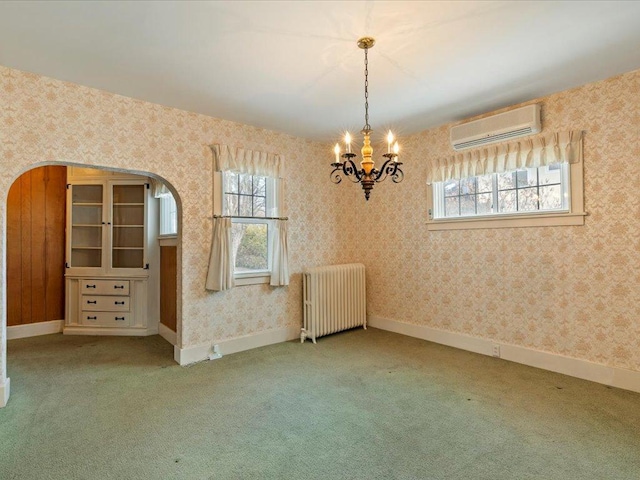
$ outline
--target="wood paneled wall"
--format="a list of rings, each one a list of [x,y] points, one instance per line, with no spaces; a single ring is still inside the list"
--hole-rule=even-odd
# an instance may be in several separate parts
[[[7,325],[10,326],[64,319],[65,290],[64,283],[66,178],[66,166],[46,166],[27,171],[14,182],[9,191],[7,203]]]
[[[177,246],[160,246],[160,322],[175,332],[177,327]]]

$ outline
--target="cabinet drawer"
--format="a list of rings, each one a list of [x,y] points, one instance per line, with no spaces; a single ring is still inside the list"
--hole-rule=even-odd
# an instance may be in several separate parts
[[[82,294],[101,295],[129,295],[129,280],[109,280],[87,279],[80,280],[81,292]]]
[[[129,310],[130,298],[121,296],[95,296],[83,295],[82,300],[81,307],[83,311],[112,312],[128,312]]]
[[[101,312],[83,311],[80,320],[81,325],[86,326],[117,327],[128,327],[131,323],[131,314],[127,312],[121,313],[111,312]]]

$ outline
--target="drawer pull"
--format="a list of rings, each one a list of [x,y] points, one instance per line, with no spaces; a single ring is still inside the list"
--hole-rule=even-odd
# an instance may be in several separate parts
[[[115,305],[125,305],[125,301],[120,301],[122,302],[115,301],[115,303],[114,301]]]
[[[85,285],[85,288],[90,289],[88,288],[92,288],[95,289],[96,287],[95,283],[94,285]]]
[[[93,301],[89,300],[88,299],[87,304],[97,304],[97,301]]]
[[[97,316],[89,316],[88,315],[87,320],[97,320]]]
[[[114,289],[124,289],[124,285],[114,285]]]
[[[125,317],[115,317],[115,320],[118,321],[124,321],[125,319]]]

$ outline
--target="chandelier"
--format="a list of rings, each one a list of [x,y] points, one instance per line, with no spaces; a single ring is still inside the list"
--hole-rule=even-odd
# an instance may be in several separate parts
[[[358,47],[364,50],[365,78],[365,124],[361,132],[363,136],[363,146],[361,150],[362,159],[360,163],[361,169],[358,169],[353,160],[357,155],[351,151],[351,135],[346,131],[344,142],[345,141],[346,152],[342,154],[339,142],[335,146],[334,150],[335,156],[335,162],[330,165],[334,168],[331,174],[332,183],[340,184],[343,176],[354,183],[361,183],[365,194],[365,199],[368,201],[374,185],[385,180],[389,175],[394,183],[399,183],[404,179],[404,174],[400,167],[402,163],[398,161],[399,146],[396,140],[395,144],[393,134],[389,131],[387,137],[387,152],[382,156],[386,159],[380,169],[376,169],[372,160],[373,150],[370,143],[370,135],[372,130],[369,124],[368,103],[368,50],[374,46],[376,39],[369,37],[361,37],[357,43]]]

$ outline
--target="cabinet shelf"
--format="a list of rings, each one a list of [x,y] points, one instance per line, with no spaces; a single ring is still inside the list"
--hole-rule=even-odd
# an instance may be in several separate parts
[[[102,223],[98,224],[87,224],[79,223],[76,223],[72,224],[72,227],[93,227],[97,228],[98,227],[102,227],[103,225]]]
[[[140,206],[144,207],[144,203],[140,203],[122,202],[114,202],[113,205],[116,206]]]
[[[102,250],[102,247],[96,246],[97,247],[87,246],[72,246],[72,250]]]
[[[144,225],[133,225],[119,224],[117,225],[115,224],[111,225],[115,228],[144,228]]]
[[[80,202],[72,202],[72,205],[75,206],[91,206],[102,207],[103,204],[101,203]]]

